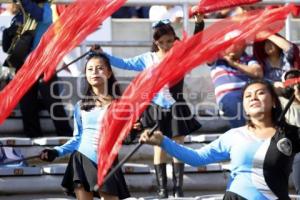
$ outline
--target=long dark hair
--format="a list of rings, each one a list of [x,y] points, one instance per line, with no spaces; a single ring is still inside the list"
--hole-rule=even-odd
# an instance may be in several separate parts
[[[110,77],[107,81],[107,90],[106,89],[108,95],[112,96],[114,99],[118,98],[121,94],[121,92],[118,83],[117,85],[117,81],[113,73],[110,62],[108,58],[105,54],[101,53],[98,53],[92,52],[88,55],[87,60],[85,65],[85,69],[86,71],[87,64],[90,60],[95,58],[102,59],[105,63],[107,67],[112,73]],[[85,81],[87,86],[87,90],[84,97],[81,101],[81,102],[80,106],[82,110],[88,111],[95,107],[96,105],[96,101],[97,97],[95,93],[93,91],[91,85],[89,85],[85,75]]]
[[[158,50],[158,48],[156,44],[155,43],[158,39],[164,35],[174,35],[175,39],[178,40],[180,40],[179,39],[176,34],[174,29],[169,22],[168,24],[159,23],[158,25],[153,28],[153,40],[151,50],[153,52],[157,52]]]
[[[254,84],[261,84],[265,86],[270,94],[275,105],[272,108],[271,115],[273,124],[277,127],[281,127],[281,126],[286,124],[285,118],[280,121],[279,122],[279,118],[282,112],[282,107],[279,99],[272,84],[268,81],[266,80],[259,79],[248,82],[245,86],[244,86],[242,94],[243,94],[243,98],[244,96],[245,90],[250,86]],[[249,117],[247,120],[247,124],[252,127],[255,128],[255,126]]]
[[[265,60],[267,57],[268,56],[265,51],[265,48],[264,48],[266,40],[261,41],[255,42],[254,41],[253,48],[253,55],[262,66],[264,66],[266,65]],[[292,43],[293,53],[293,60],[288,62],[290,62],[292,68],[300,69],[300,60],[299,49],[296,45]],[[284,51],[274,43],[271,41],[273,44],[279,48],[281,54]],[[281,35],[276,33],[275,35],[280,37],[283,38]]]

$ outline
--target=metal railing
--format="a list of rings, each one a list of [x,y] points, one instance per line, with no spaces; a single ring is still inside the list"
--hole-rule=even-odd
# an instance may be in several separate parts
[[[196,4],[200,2],[200,0],[145,0],[147,1],[141,0],[127,0],[126,5],[168,5],[174,5],[178,4],[184,5],[182,4],[187,4],[191,5],[192,4]],[[262,4],[264,5],[268,4],[282,4],[291,3],[300,4],[300,0],[263,0],[263,1],[258,4]],[[53,3],[66,4],[75,2],[77,0],[53,0]],[[0,3],[10,3],[13,1],[11,0],[0,0]],[[88,1],[90,0],[86,0]]]
[[[149,0],[145,1],[141,0],[127,0],[126,4],[124,5],[182,5],[183,9],[184,16],[183,21],[183,25],[185,30],[188,30],[188,18],[189,18],[188,14],[189,6],[191,5],[195,5],[201,1],[197,0]],[[282,4],[290,3],[299,4],[300,6],[300,0],[263,0],[263,1],[257,4],[258,5]],[[74,2],[77,0],[53,0],[53,3],[58,4],[69,4]],[[8,3],[12,2],[12,0],[0,0],[0,3]],[[290,22],[287,22],[287,26],[289,26]],[[289,35],[287,37],[289,40]]]
[[[132,5],[130,6],[139,5],[182,5],[183,9],[184,16],[183,23],[184,30],[188,30],[189,29],[189,25],[188,10],[190,5],[195,5],[199,3],[199,0],[145,0],[147,1],[141,0],[128,0],[125,5]],[[151,41],[101,41],[97,42],[102,46],[111,47],[147,47],[151,46]],[[282,4],[293,3],[299,5],[300,5],[300,0],[264,0],[261,2],[254,5],[261,5]],[[291,40],[291,34],[290,30],[292,29],[291,24],[291,17],[288,17],[286,21],[285,32],[286,33],[285,37],[289,40]],[[74,2],[77,0],[53,0],[53,3],[58,4],[69,4]],[[81,51],[87,46],[91,46],[93,42],[85,42],[80,45],[81,49]],[[10,3],[13,1],[11,0],[0,0],[0,3]],[[295,43],[299,45],[300,41],[292,41]]]

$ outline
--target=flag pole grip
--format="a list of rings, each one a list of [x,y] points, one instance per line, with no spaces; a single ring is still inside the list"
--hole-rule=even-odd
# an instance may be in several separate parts
[[[113,169],[109,171],[109,172],[104,179],[103,182],[104,184],[118,169],[119,171],[119,167],[120,169],[124,163],[143,145],[143,143],[139,143],[135,148],[120,161]],[[158,123],[156,123],[150,130],[149,132],[149,136],[151,136],[157,128],[158,127]],[[99,190],[99,186],[97,183],[94,187],[94,191],[98,191]]]

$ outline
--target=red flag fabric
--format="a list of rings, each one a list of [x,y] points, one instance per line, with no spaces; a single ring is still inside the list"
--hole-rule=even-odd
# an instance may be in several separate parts
[[[284,82],[284,86],[287,87],[288,87],[298,84],[300,85],[300,78],[292,78],[290,79],[289,79]]]
[[[14,78],[0,93],[0,124],[4,121],[15,107],[19,101],[28,90],[40,77],[44,72],[44,79],[45,81],[49,80],[54,73],[58,64],[64,56],[83,41],[90,33],[94,32],[99,25],[109,16],[121,7],[127,0],[78,0],[73,4],[69,5],[56,22],[50,26],[46,33],[43,36],[38,46],[28,57],[23,65]]]
[[[285,19],[294,6],[290,5],[281,8],[248,12],[240,16],[222,20],[210,26],[203,31],[189,38],[185,38],[181,41],[176,42],[173,47],[164,59],[158,65],[148,68],[139,74],[126,89],[120,100],[113,103],[104,118],[98,149],[99,156],[98,161],[98,185],[102,184],[105,176],[119,151],[124,139],[130,131],[134,122],[136,122],[141,114],[158,91],[166,84],[173,85],[185,75],[189,71],[200,64],[210,60],[216,59],[222,52],[233,44],[243,41],[251,42],[256,39],[262,40],[270,36],[262,33],[259,38],[255,35],[260,32],[266,32],[273,34],[283,28]],[[202,82],[199,79],[199,84]]]
[[[68,6],[69,5],[60,4],[58,5],[56,5],[56,10],[58,15],[60,16],[65,10]]]
[[[189,15],[190,17],[199,12],[200,13],[204,13],[202,14],[213,12],[227,8],[243,5],[249,4],[253,4],[262,1],[260,0],[201,0],[199,4],[198,5],[198,9],[196,10],[190,10]]]
[[[292,13],[294,17],[299,17],[300,15],[300,6],[295,6],[294,11],[293,9]]]

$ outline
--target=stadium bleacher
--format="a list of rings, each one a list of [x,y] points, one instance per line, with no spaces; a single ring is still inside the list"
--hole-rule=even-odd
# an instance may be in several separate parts
[[[63,157],[50,164],[43,162],[38,159],[32,159],[28,161],[26,166],[21,166],[9,167],[0,165],[0,199],[6,199],[13,195],[28,194],[41,194],[64,195],[60,183],[69,157]],[[196,114],[200,114],[199,119],[203,126],[199,131],[185,138],[185,145],[194,148],[199,148],[215,139],[229,128],[228,124],[219,114],[215,109],[210,107],[215,102],[207,66],[203,66],[202,68],[194,71],[187,75],[186,79],[185,92],[197,92],[196,98],[187,99],[194,103],[200,101],[203,105],[200,110],[195,110]],[[24,157],[28,157],[36,155],[44,148],[62,144],[69,138],[66,137],[55,137],[54,129],[49,114],[44,111],[40,112],[42,127],[46,137],[34,139],[24,138],[22,134],[22,125],[20,113],[17,107],[12,114],[0,127],[0,143],[4,146],[12,146],[19,149]],[[113,19],[110,21],[111,29],[111,40],[105,43],[112,46],[110,50],[115,56],[128,57],[134,56],[149,50],[149,46],[145,45],[151,43],[151,21],[143,19]],[[196,194],[201,194],[221,193],[225,190],[228,177],[228,165],[225,163],[219,163],[196,168],[189,166],[185,166],[184,185],[184,190],[195,194],[193,199],[205,199]],[[122,168],[124,172],[130,191],[144,195],[148,192],[154,195],[156,183],[154,170],[152,165],[153,151],[151,146],[147,145],[143,145],[139,150]],[[290,36],[293,41],[300,41],[300,26],[299,19],[291,19],[291,25]],[[117,78],[121,80],[129,80],[136,74],[116,69]],[[137,145],[135,142],[127,145],[123,145],[119,155],[121,159]],[[75,50],[77,57],[88,49],[87,45],[97,41],[87,41]],[[168,165],[168,178],[169,188],[171,188],[171,165]],[[72,105],[79,98],[76,95],[71,99],[64,100]],[[188,22],[188,33],[192,33],[193,29],[193,21]],[[130,41],[140,42],[140,47],[130,47]],[[121,47],[114,46],[114,41],[122,41],[125,45]],[[71,82],[74,87],[74,78],[65,77],[60,78]],[[182,25],[175,29],[180,36],[182,32]],[[0,56],[1,60],[6,56],[0,50]],[[215,21],[213,20],[207,20],[207,26]],[[201,83],[195,85],[201,75]],[[221,195],[216,195],[213,199],[219,199]],[[210,200],[213,196],[207,196]],[[292,192],[292,184],[290,183],[291,190]],[[72,120],[70,117],[70,122],[72,125]]]

